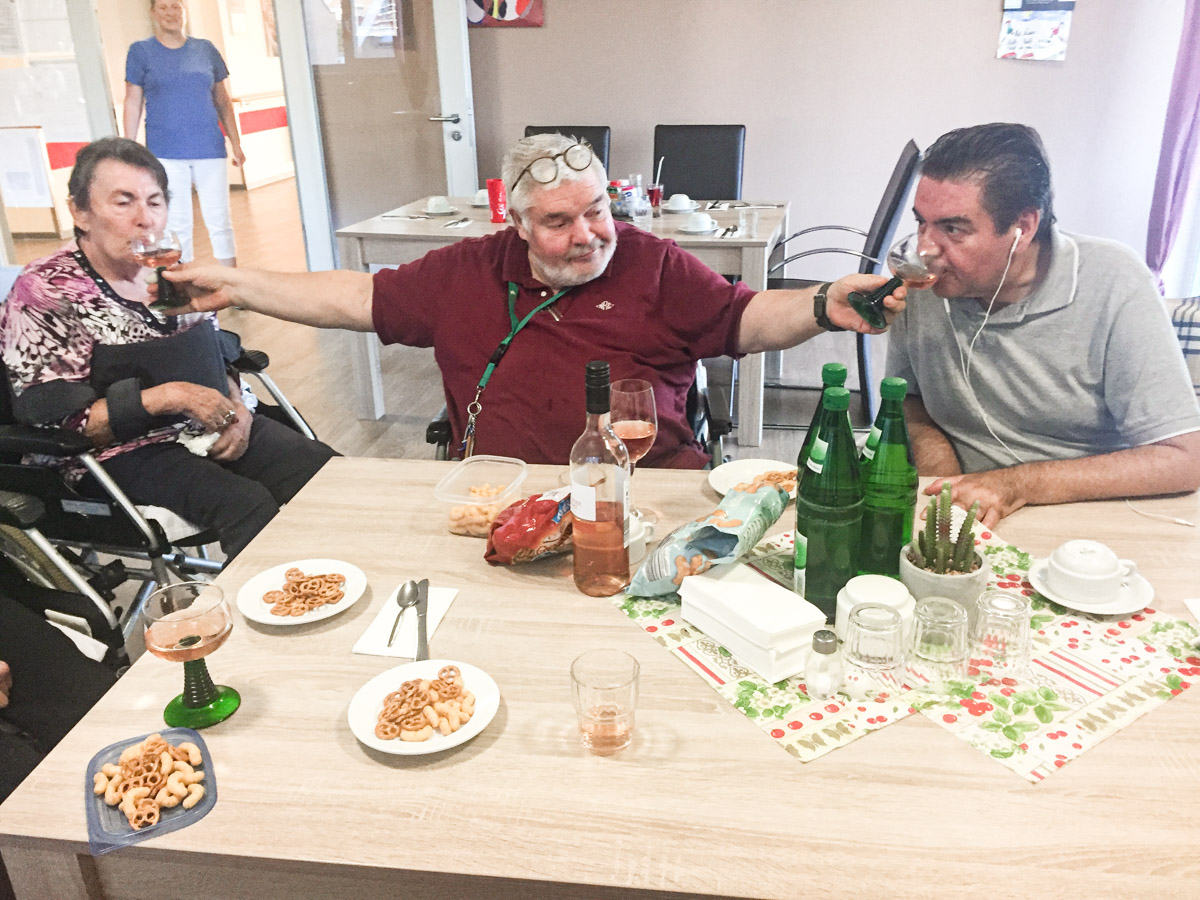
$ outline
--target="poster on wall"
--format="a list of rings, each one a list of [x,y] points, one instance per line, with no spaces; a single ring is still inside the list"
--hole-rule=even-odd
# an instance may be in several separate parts
[[[1063,61],[1065,57],[1072,15],[1075,5],[1074,0],[1004,0],[1004,5],[996,58],[1041,61]]]
[[[278,45],[275,16],[273,0],[261,0],[262,15],[266,48],[266,56],[271,57],[278,57]]]
[[[543,0],[465,0],[468,24],[473,26],[494,27],[541,27],[544,23]]]

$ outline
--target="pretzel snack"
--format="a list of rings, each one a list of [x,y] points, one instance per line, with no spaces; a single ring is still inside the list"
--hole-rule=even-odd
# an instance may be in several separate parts
[[[282,588],[267,591],[263,596],[263,602],[271,605],[271,614],[283,617],[298,617],[327,604],[335,604],[344,597],[345,576],[339,573],[312,575],[306,574],[298,568],[294,567],[287,570],[284,575],[285,582]]]

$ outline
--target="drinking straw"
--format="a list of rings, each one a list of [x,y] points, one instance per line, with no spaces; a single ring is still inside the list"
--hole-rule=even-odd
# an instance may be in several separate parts
[[[656,184],[661,184],[661,171],[663,164],[665,160],[665,155],[659,159],[655,177],[654,182]]]

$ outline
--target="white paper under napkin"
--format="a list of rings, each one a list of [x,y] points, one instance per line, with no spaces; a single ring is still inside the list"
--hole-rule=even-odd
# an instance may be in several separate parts
[[[1188,599],[1185,599],[1184,602],[1194,619],[1200,622],[1200,598],[1192,598]]]
[[[407,658],[411,659],[415,657],[417,642],[417,615],[415,606],[405,610],[391,648],[386,645],[399,609],[396,603],[396,598],[400,588],[399,584],[388,597],[379,613],[353,647],[353,653]],[[457,589],[442,588],[430,586],[428,594],[427,625],[427,639],[431,645],[435,631],[458,593]]]

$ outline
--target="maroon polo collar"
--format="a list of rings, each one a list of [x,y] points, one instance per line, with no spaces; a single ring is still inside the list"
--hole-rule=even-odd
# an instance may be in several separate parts
[[[529,261],[527,242],[520,238],[515,226],[511,226],[499,234],[503,243],[500,267],[501,280],[505,282],[513,282],[527,289],[542,289],[550,287],[541,283],[532,273]],[[605,269],[594,279],[586,284],[608,280],[616,256],[615,252]],[[621,245],[621,232],[634,227],[625,223],[615,222],[618,252]]]

